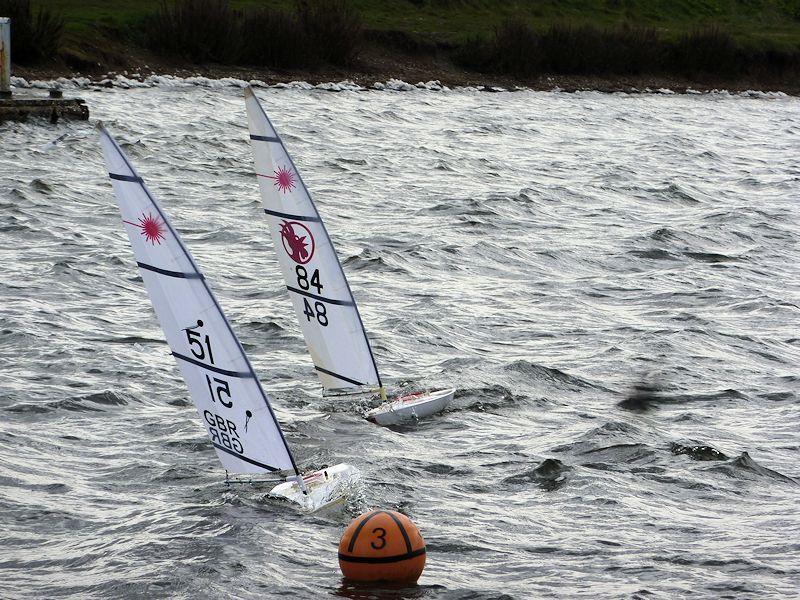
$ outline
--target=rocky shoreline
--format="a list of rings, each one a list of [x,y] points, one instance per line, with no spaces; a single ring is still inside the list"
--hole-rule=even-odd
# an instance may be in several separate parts
[[[571,77],[553,76],[522,82],[500,78],[481,78],[467,77],[432,79],[427,76],[405,79],[385,74],[377,75],[356,74],[342,77],[340,73],[279,75],[241,69],[206,68],[200,69],[175,69],[164,74],[144,68],[85,75],[79,72],[65,74],[54,70],[40,70],[18,69],[12,77],[12,85],[16,90],[61,88],[65,89],[118,88],[123,89],[153,87],[162,85],[214,87],[243,87],[248,84],[258,88],[313,89],[332,92],[372,90],[403,92],[417,90],[440,91],[460,90],[490,92],[541,91],[570,93],[591,91],[605,93],[648,94],[688,94],[725,93],[753,97],[800,96],[800,92],[792,88],[787,90],[762,86],[755,82],[699,82],[657,77],[625,78]]]
[[[83,48],[79,58],[68,51],[57,61],[38,67],[13,66],[11,74],[26,81],[87,80],[97,85],[116,85],[117,77],[141,82],[153,77],[169,77],[183,79],[235,80],[260,82],[266,85],[285,85],[291,82],[303,82],[312,86],[327,86],[332,91],[338,91],[335,84],[345,82],[366,89],[375,89],[375,83],[386,85],[393,81],[416,87],[418,82],[437,82],[441,87],[478,89],[488,91],[524,89],[538,91],[594,91],[610,93],[647,93],[667,90],[671,93],[702,93],[725,90],[732,93],[758,91],[800,96],[800,80],[729,79],[711,76],[692,79],[660,75],[618,76],[543,75],[530,78],[485,74],[462,69],[441,53],[417,54],[408,53],[377,44],[366,47],[352,66],[346,67],[328,67],[311,70],[274,70],[266,68],[215,64],[197,65],[177,58],[167,59],[140,48],[111,42],[113,49],[105,52],[97,48]],[[398,84],[393,89],[403,90],[406,86]]]

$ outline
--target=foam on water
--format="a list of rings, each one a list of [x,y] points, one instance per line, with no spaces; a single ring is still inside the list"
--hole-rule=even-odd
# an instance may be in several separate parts
[[[29,80],[16,76],[11,76],[11,86],[15,89],[50,89],[54,88],[71,89],[119,88],[123,89],[161,87],[202,87],[215,89],[231,87],[243,88],[248,86],[260,88],[315,90],[333,92],[344,92],[383,91],[406,92],[420,90],[442,92],[456,91],[461,93],[483,91],[490,92],[529,91],[524,87],[516,87],[512,90],[497,86],[456,86],[452,89],[436,79],[412,84],[393,77],[385,82],[376,81],[370,86],[362,86],[350,80],[313,84],[303,81],[280,82],[272,84],[257,79],[245,80],[233,77],[211,78],[199,75],[186,77],[153,74],[146,76],[136,73],[128,75],[111,72],[101,79],[92,79],[82,76],[62,77],[52,80]],[[732,94],[726,90],[713,89],[706,94],[728,96],[733,95],[744,97],[763,99],[790,98],[782,91],[770,91],[748,90]],[[675,95],[675,91],[665,88],[654,89],[646,88],[641,92],[648,94]],[[692,89],[687,89],[685,93],[697,95],[703,93]],[[554,87],[552,92],[561,92],[560,88]],[[624,92],[617,92],[621,95],[628,95]]]

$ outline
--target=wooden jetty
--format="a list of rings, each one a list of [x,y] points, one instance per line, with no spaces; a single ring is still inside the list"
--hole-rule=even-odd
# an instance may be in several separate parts
[[[50,97],[24,96],[17,96],[0,98],[0,123],[7,121],[24,121],[33,117],[44,118],[55,124],[60,118],[67,118],[85,120],[89,119],[89,110],[83,99],[77,98],[62,98],[59,90],[51,90]]]

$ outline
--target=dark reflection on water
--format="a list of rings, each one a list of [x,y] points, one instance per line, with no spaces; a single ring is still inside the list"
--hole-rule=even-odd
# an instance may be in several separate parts
[[[90,123],[0,125],[0,416],[0,512],[2,520],[0,597],[299,597],[483,599],[547,597],[787,597],[797,593],[799,428],[797,151],[800,117],[797,99],[754,100],[723,95],[674,97],[536,93],[328,93],[293,90],[259,92],[316,197],[348,273],[385,378],[408,389],[454,384],[459,390],[446,415],[387,430],[360,419],[367,402],[322,399],[271,251],[251,169],[242,94],[234,88],[163,87],[144,90],[86,91],[92,110],[122,142],[199,262],[270,393],[299,463],[309,468],[346,460],[362,467],[365,484],[341,512],[303,516],[267,498],[268,484],[227,486],[158,328],[126,241]],[[350,518],[371,507],[402,510],[418,524],[428,544],[428,564],[418,587],[359,586],[341,581],[335,554],[339,538]]]

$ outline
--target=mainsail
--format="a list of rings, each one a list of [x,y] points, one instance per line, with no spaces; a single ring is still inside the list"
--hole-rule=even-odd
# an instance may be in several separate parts
[[[286,149],[250,87],[244,89],[256,174],[275,249],[307,346],[324,389],[349,391],[366,388],[382,388],[375,361],[353,296],[329,236],[311,197]]]
[[[225,469],[234,473],[260,473],[291,470],[293,476],[300,476],[273,411],[245,353],[194,261],[160,207],[120,148],[100,123],[98,127],[106,163],[124,223],[140,272],[173,355],[176,359],[201,419]]]

